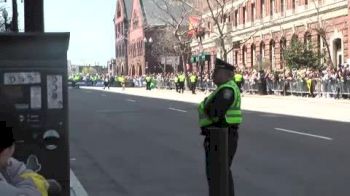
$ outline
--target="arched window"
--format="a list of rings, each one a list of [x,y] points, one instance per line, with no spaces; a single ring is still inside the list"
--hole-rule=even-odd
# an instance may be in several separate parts
[[[265,45],[263,41],[260,43],[260,52],[259,56],[260,54],[260,59],[259,59],[262,63],[264,61],[265,55]]]
[[[296,44],[298,41],[298,36],[295,34],[293,34],[291,40],[291,44]]]
[[[304,43],[307,47],[309,50],[311,48],[312,38],[311,33],[309,32],[305,32],[304,37]]]
[[[245,45],[242,47],[242,66],[244,66],[245,68],[247,61],[246,62],[247,53],[247,49]]]
[[[286,44],[287,42],[285,38],[283,36],[280,41],[280,63],[282,68],[284,65],[284,52],[286,48]]]
[[[271,40],[269,46],[269,52],[270,68],[271,70],[275,68],[275,41],[273,40]]]
[[[256,60],[256,49],[255,44],[252,44],[251,47],[251,67],[253,68],[255,66]]]

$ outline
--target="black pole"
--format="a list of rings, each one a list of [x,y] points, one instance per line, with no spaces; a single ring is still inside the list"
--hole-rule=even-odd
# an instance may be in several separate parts
[[[203,90],[205,88],[203,87],[203,69],[204,69],[204,65],[203,65],[203,62],[200,60],[199,64],[200,63],[200,66],[201,66],[201,90]],[[200,59],[200,58],[199,58]]]
[[[228,128],[212,128],[210,134],[210,138],[209,163],[211,163],[209,174],[211,178],[212,182],[210,182],[211,186],[209,192],[209,196],[229,196],[229,181],[228,146]]]
[[[24,3],[25,26],[25,32],[44,32],[44,0],[25,0]]]
[[[11,31],[16,32],[20,31],[18,29],[18,11],[17,0],[12,0],[12,18],[11,27]]]

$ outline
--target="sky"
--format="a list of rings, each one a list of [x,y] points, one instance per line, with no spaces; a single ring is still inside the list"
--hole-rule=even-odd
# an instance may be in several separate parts
[[[71,60],[72,64],[89,64],[93,65],[97,63],[101,65],[106,65],[108,60],[115,58],[114,37],[114,32],[113,19],[117,0],[44,0],[45,28],[45,32],[70,32],[70,41],[68,53],[68,59]]]

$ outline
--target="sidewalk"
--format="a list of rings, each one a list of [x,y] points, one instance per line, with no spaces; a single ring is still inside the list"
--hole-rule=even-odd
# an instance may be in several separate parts
[[[266,96],[254,95],[244,95],[242,98],[242,109],[245,110],[263,112],[281,114],[295,116],[314,118],[321,119],[344,122],[350,122],[350,100],[341,100],[318,98],[308,98],[288,96],[287,97],[270,95]],[[186,90],[184,94],[175,93],[175,90],[164,90],[154,89],[150,91],[147,91],[143,88],[126,88],[124,91],[120,88],[113,87],[108,90],[104,90],[100,87],[80,87],[86,89],[126,94],[130,95],[147,97],[171,100],[194,103],[198,103],[204,99],[207,95],[199,91],[196,95],[191,94],[191,92]]]

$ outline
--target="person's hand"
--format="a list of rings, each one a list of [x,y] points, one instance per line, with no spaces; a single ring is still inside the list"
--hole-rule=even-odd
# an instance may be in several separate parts
[[[19,176],[24,179],[30,179],[34,183],[37,190],[38,191],[40,192],[42,196],[48,196],[49,183],[48,182],[44,177],[39,174],[35,172],[29,171],[30,172],[25,172]]]

